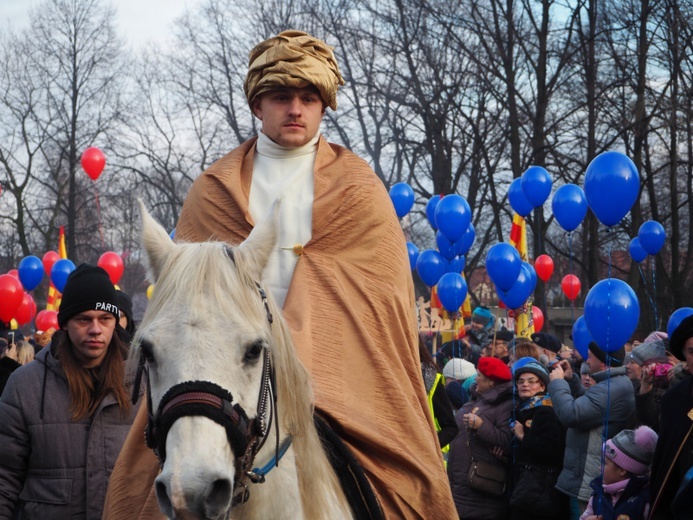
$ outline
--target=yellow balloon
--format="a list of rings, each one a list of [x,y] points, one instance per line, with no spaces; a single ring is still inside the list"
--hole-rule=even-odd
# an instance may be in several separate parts
[[[18,329],[18,322],[14,319],[12,319],[10,323],[10,328],[11,330],[15,330]]]
[[[150,284],[147,289],[146,291],[146,295],[148,299],[151,299],[152,294],[153,296],[154,288],[155,288],[154,284]]]
[[[114,284],[114,288],[117,290],[121,290],[119,286],[116,284]]]

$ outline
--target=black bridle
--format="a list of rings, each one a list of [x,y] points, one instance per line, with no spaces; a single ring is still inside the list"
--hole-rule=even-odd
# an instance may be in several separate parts
[[[274,419],[276,436],[275,466],[279,463],[279,438],[275,378],[269,347],[265,346],[263,350],[263,364],[258,403],[255,418],[249,419],[247,413],[238,403],[234,404],[232,393],[214,383],[206,381],[189,381],[176,384],[164,394],[155,413],[153,413],[150,385],[146,388],[148,415],[145,437],[146,445],[154,451],[162,468],[166,459],[166,440],[169,430],[177,419],[188,416],[202,416],[212,420],[225,428],[227,437],[235,455],[235,471],[232,506],[240,505],[249,499],[248,480],[257,483],[264,482],[264,474],[259,474],[252,469],[256,456],[267,440],[267,435]],[[149,368],[144,351],[140,348],[140,354],[133,391],[132,402],[137,402],[143,373],[149,382]],[[271,326],[274,320],[269,307],[266,293],[259,283],[254,282],[265,308],[268,322]],[[235,263],[232,249],[225,247],[224,251],[230,260]]]

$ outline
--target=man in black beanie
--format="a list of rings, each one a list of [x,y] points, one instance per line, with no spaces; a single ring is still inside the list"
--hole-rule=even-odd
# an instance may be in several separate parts
[[[29,511],[35,518],[101,518],[106,491],[112,469],[135,416],[137,407],[131,406],[125,379],[125,361],[127,347],[115,332],[119,313],[116,291],[106,272],[99,267],[83,263],[68,276],[57,318],[61,329],[54,333],[51,345],[40,350],[33,362],[19,368],[12,373],[0,401],[0,438],[6,440],[0,462],[0,518],[13,518]],[[42,500],[34,491],[45,484],[46,478],[57,483],[50,488],[60,498],[49,501]]]

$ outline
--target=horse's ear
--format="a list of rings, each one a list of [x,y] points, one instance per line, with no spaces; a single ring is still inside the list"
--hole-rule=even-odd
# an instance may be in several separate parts
[[[278,233],[279,214],[279,210],[281,203],[281,199],[277,199],[270,209],[266,218],[255,226],[249,235],[247,239],[236,248],[235,253],[242,258],[243,263],[249,275],[256,279],[261,279],[263,271],[267,264],[270,255],[276,246]]]
[[[145,250],[149,265],[150,271],[155,281],[158,279],[165,263],[175,246],[169,235],[166,231],[148,212],[142,200],[138,198],[141,213],[142,223],[142,243]]]

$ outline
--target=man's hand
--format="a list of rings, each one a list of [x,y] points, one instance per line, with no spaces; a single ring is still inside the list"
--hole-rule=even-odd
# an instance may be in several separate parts
[[[550,381],[561,379],[565,379],[565,373],[560,363],[557,364],[553,366],[555,367],[552,370],[549,375]]]
[[[562,369],[564,372],[564,378],[567,379],[571,379],[573,375],[573,372],[572,367],[569,361],[567,360],[562,360],[559,364],[559,365]]]

